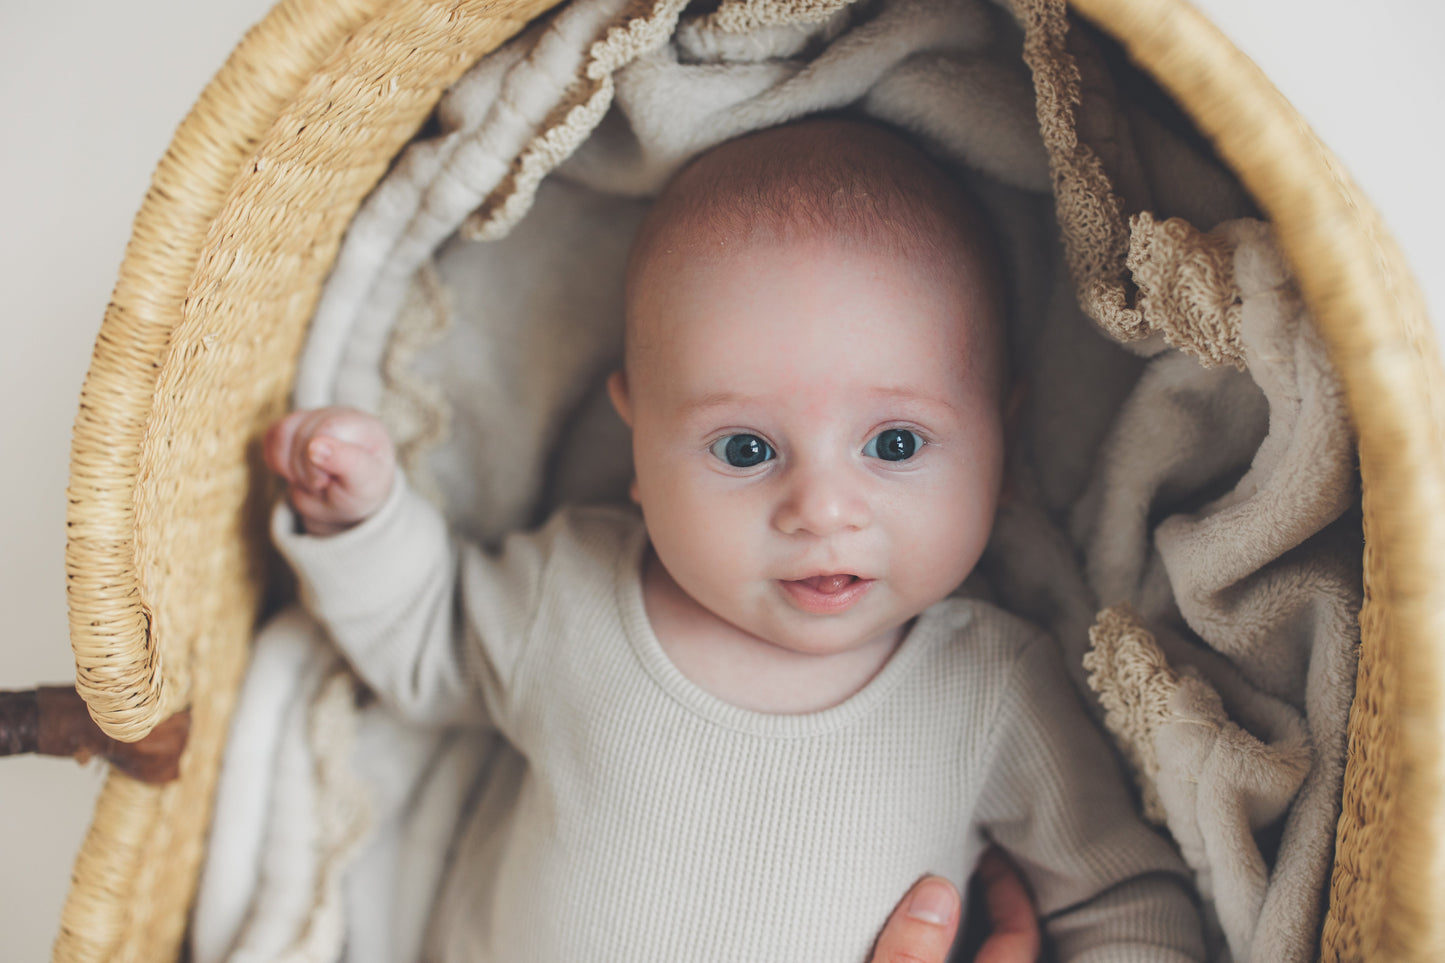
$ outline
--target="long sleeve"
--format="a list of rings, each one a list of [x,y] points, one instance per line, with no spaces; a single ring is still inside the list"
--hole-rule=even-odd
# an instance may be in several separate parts
[[[980,797],[978,817],[991,837],[1008,851],[1032,884],[1046,929],[1056,944],[1060,961],[1168,961],[1203,960],[1204,948],[1200,916],[1189,893],[1187,869],[1169,844],[1138,818],[1114,758],[1096,727],[1087,717],[1050,641],[1040,636],[1022,651],[995,720],[987,778]]]
[[[537,607],[545,570],[547,538],[514,535],[495,556],[453,540],[441,515],[406,485],[400,473],[384,507],[360,525],[331,537],[299,535],[293,511],[279,504],[271,522],[273,539],[298,575],[304,604],[325,626],[359,675],[402,716],[422,723],[500,722],[508,712],[508,685]]]

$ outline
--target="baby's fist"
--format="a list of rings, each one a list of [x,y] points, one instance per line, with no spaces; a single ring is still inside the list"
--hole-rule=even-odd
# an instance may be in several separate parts
[[[326,535],[342,532],[368,518],[388,499],[395,475],[395,450],[381,422],[371,415],[350,408],[334,407],[293,412],[273,424],[266,434],[262,451],[267,465],[288,482],[288,497],[307,534]]]

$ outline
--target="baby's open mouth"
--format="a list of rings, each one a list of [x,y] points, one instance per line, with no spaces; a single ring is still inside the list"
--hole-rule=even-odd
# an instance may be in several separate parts
[[[802,579],[796,581],[823,595],[834,595],[843,590],[858,580],[857,576],[850,574],[834,574],[830,575],[820,575]]]
[[[817,575],[793,580],[780,580],[779,584],[795,606],[806,612],[823,615],[836,614],[849,608],[864,595],[873,584],[874,580],[847,573]]]

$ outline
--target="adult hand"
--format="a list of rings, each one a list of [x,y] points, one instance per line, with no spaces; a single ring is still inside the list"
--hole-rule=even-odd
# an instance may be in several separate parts
[[[982,857],[975,871],[975,877],[982,886],[990,933],[974,958],[975,963],[1035,963],[1040,954],[1041,938],[1037,915],[1030,895],[1019,872],[999,849],[991,846]]]
[[[958,928],[961,912],[961,898],[949,880],[931,876],[918,881],[904,897],[890,917],[876,944],[870,963],[944,963]]]
[[[924,877],[904,897],[888,921],[876,945],[870,963],[944,963],[956,936],[961,912],[961,900],[953,885],[941,877]],[[982,887],[990,932],[974,958],[975,963],[1036,963],[1041,945],[1037,916],[1027,890],[1016,868],[994,847],[983,855],[975,874]]]

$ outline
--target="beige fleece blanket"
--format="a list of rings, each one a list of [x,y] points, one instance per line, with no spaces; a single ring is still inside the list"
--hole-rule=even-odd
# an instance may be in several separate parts
[[[1284,264],[1241,192],[1168,116],[1131,97],[1135,84],[1052,0],[725,0],[712,14],[683,16],[680,1],[575,0],[472,69],[438,107],[439,135],[411,146],[355,219],[313,323],[295,392],[297,406],[344,402],[382,413],[398,436],[407,467],[464,531],[484,540],[536,521],[558,502],[622,498],[629,470],[625,431],[607,409],[600,383],[620,354],[622,261],[648,198],[689,157],[733,135],[823,110],[850,109],[908,129],[981,196],[1007,249],[1015,363],[1030,388],[1023,427],[1012,442],[1010,491],[985,566],[989,592],[1054,633],[1068,666],[1137,775],[1143,811],[1171,833],[1196,873],[1218,959],[1303,961],[1313,956],[1333,847],[1353,680],[1361,546],[1352,442],[1337,384]],[[406,732],[369,707],[344,724],[334,659],[307,620],[291,613],[263,634],[230,743],[209,859],[193,928],[197,959],[395,960],[419,955],[428,901],[442,878],[445,841],[489,748],[480,734]],[[335,829],[333,807],[358,791],[369,786]],[[353,759],[350,774],[322,759]]]

